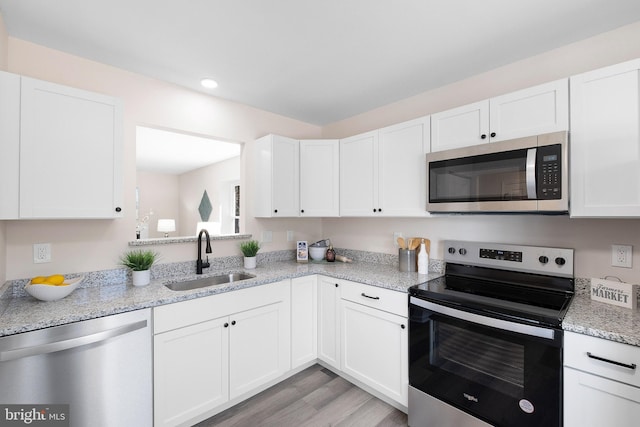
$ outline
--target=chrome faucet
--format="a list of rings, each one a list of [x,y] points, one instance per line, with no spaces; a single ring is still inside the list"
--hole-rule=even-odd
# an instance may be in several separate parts
[[[208,254],[212,253],[212,250],[210,242],[210,237],[208,232],[206,229],[202,229],[198,235],[198,259],[196,263],[196,274],[202,274],[204,268],[209,268],[210,264],[207,255],[206,258],[206,262],[203,262],[201,253],[202,235],[204,233],[206,237],[206,247],[205,252]]]

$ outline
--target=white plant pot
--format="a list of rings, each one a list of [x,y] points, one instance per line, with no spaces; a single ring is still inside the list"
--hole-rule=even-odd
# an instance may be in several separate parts
[[[145,270],[143,271],[132,271],[132,275],[133,283],[134,286],[145,286],[149,284],[150,282],[150,270]]]
[[[256,268],[256,257],[244,257],[244,268],[247,269],[252,269]]]

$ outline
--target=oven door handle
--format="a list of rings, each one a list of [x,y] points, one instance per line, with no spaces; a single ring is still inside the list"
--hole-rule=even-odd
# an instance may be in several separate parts
[[[522,324],[480,315],[440,305],[411,296],[409,303],[437,313],[481,325],[512,332],[553,340],[555,337],[555,331],[551,329],[529,325]]]
[[[527,150],[526,165],[526,179],[527,199],[537,200],[536,168],[537,148],[531,148]]]

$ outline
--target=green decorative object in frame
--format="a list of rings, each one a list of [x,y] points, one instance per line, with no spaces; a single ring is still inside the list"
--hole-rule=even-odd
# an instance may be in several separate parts
[[[212,206],[210,201],[206,190],[205,190],[202,197],[198,210],[199,210],[200,216],[202,221],[206,222],[208,221],[212,211]]]

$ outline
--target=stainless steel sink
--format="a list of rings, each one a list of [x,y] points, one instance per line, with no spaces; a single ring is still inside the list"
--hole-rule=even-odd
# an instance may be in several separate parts
[[[197,289],[212,286],[224,284],[255,278],[255,275],[244,273],[230,273],[232,274],[227,274],[208,277],[186,281],[165,284],[166,287],[174,291],[183,291]]]

